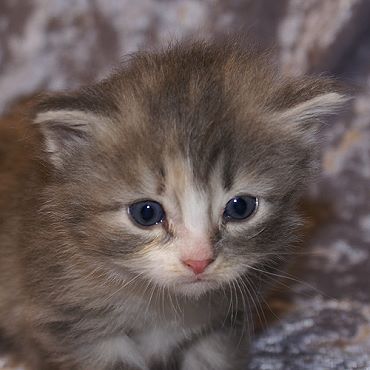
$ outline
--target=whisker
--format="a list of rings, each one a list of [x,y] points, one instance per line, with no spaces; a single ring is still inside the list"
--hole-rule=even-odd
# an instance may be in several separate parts
[[[227,312],[226,313],[225,318],[222,325],[224,327],[229,317],[229,315],[232,309],[232,295],[230,282],[229,281],[227,282],[230,293],[230,295],[229,297],[226,293],[226,290],[225,293],[226,299],[229,299],[229,303]]]
[[[248,316],[250,315],[250,319],[252,320],[251,310],[247,306],[244,296],[245,291],[242,288],[239,283],[239,279],[237,279],[236,282],[240,292],[243,306],[242,327],[239,338],[238,345],[239,347],[247,331],[249,341],[251,337],[250,328],[250,327],[247,323]]]
[[[161,305],[162,319],[164,319],[166,317],[165,312],[165,287],[163,284],[160,291]]]
[[[170,304],[175,314],[176,318],[179,316],[176,308],[173,302],[171,292],[169,288],[168,286],[166,290],[169,298]]]
[[[151,279],[150,280],[148,284],[149,285],[151,285],[152,289],[151,289],[148,302],[146,308],[145,312],[145,316],[147,316],[148,311],[150,307],[154,294],[154,292],[155,292],[157,288],[155,284],[154,285]]]
[[[275,273],[270,272],[265,270],[259,269],[255,267],[248,264],[242,264],[246,267],[252,270],[254,270],[260,273],[268,275],[279,278],[287,279],[288,280],[302,285],[306,287],[311,289],[317,293],[324,296],[329,297],[327,294],[317,288],[306,282],[295,278],[291,276],[287,275],[283,275]],[[280,270],[276,270],[278,271],[283,273],[284,272]],[[282,283],[278,281],[279,284],[285,285]],[[287,284],[286,287],[290,288]]]
[[[144,274],[142,273],[138,273],[140,274],[135,275],[132,279],[128,281],[123,285],[120,287],[107,298],[108,301],[114,297],[117,294],[121,291],[126,287],[130,285],[131,283],[131,285],[139,278]]]
[[[266,230],[268,228],[266,227],[264,228],[263,228],[260,230],[258,232],[247,239],[246,238],[245,242],[250,240],[256,237]]]
[[[234,293],[235,293],[235,303],[236,309],[235,307],[233,311],[235,312],[234,318],[232,318],[232,325],[233,327],[236,326],[237,314],[238,309],[239,305],[238,300],[238,296],[234,281],[231,281]],[[233,321],[234,319],[234,323]]]
[[[263,252],[250,252],[247,254],[254,255],[259,255],[266,256],[270,255],[277,256],[283,255],[283,256],[287,255],[288,256],[321,256],[324,254],[321,252],[281,252],[277,251],[271,252],[265,252],[261,251]]]
[[[251,283],[247,277],[245,275],[246,282],[244,282],[243,277],[243,276],[240,278],[241,282],[245,288],[247,293],[251,300],[254,308],[257,314],[258,318],[261,323],[265,322],[266,327],[267,325],[267,321],[262,309],[261,310],[262,315],[263,313],[263,319],[265,320],[262,320],[259,310],[259,308],[261,308],[259,301],[257,299],[256,293]],[[253,298],[253,297],[252,293],[253,292],[256,297],[256,299],[256,300]],[[257,305],[256,301],[257,300],[258,304],[259,303],[259,305]],[[253,323],[253,316],[252,318],[251,316],[251,318]],[[251,293],[251,290],[252,288],[252,292]],[[252,312],[251,315],[252,316]]]

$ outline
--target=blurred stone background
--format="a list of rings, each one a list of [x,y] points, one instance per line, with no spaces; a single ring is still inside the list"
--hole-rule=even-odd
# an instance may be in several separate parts
[[[4,111],[15,99],[39,90],[69,89],[102,77],[126,54],[140,49],[155,48],[169,41],[186,36],[220,36],[230,33],[249,34],[261,45],[274,49],[282,69],[286,74],[323,73],[335,76],[356,88],[356,94],[347,112],[324,128],[323,172],[317,184],[312,186],[305,202],[304,211],[311,220],[311,225],[307,228],[305,246],[288,278],[282,280],[281,289],[267,300],[272,312],[262,325],[252,347],[250,370],[283,370],[370,369],[370,60],[370,0],[179,0],[0,0],[0,111]],[[0,368],[5,365],[0,358]]]

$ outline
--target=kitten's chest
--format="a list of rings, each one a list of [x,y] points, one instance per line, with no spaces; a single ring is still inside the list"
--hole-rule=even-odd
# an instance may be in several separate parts
[[[189,335],[189,332],[196,332],[215,325],[219,321],[223,319],[227,316],[229,308],[229,300],[223,296],[221,300],[217,294],[211,297],[197,300],[190,300],[178,298],[165,299],[159,303],[155,303],[144,311],[138,309],[133,314],[137,313],[136,320],[132,328],[134,333],[143,333],[147,332],[154,333],[168,333],[165,335],[170,335],[175,332],[177,337],[181,332],[185,336]]]
[[[164,326],[148,328],[146,331],[135,334],[132,339],[138,349],[138,351],[144,359],[147,364],[153,366],[153,364],[163,363],[167,363],[170,359],[175,357],[176,353],[176,349],[181,348],[188,338],[192,336],[192,331],[182,328],[176,328],[173,326]]]
[[[220,302],[216,306],[212,301],[206,300],[197,302],[177,302],[165,301],[161,306],[137,316],[131,320],[131,328],[126,332],[129,339],[140,357],[148,364],[166,363],[174,358],[181,348],[185,347],[192,343],[200,334],[206,332],[214,327],[222,324],[228,312],[227,308],[228,306],[227,302]]]

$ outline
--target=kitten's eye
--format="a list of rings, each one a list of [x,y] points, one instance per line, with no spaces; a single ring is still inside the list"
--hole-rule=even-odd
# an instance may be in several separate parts
[[[164,210],[160,204],[154,201],[147,200],[145,201],[140,201],[131,205],[129,208],[129,213],[133,220],[137,223],[142,226],[151,226],[159,223],[163,221],[165,216]]]
[[[228,201],[225,208],[224,213],[224,218],[227,220],[242,220],[247,218],[251,216],[257,208],[258,202],[257,198],[250,196],[237,196]]]

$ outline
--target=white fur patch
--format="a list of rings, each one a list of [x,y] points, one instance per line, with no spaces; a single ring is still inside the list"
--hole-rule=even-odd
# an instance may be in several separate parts
[[[232,346],[231,338],[223,333],[215,332],[201,339],[188,350],[184,357],[184,361],[182,366],[182,370],[206,370],[210,369],[215,370],[234,370],[235,368],[233,362],[235,355],[233,352],[236,348]]]
[[[172,351],[176,346],[179,341],[183,338],[184,334],[181,332],[175,332],[173,326],[169,328],[156,328],[144,333],[137,337],[135,339],[142,352],[148,363],[153,359],[157,359],[164,360],[170,355]]]
[[[208,234],[209,224],[209,216],[208,212],[209,206],[209,201],[207,196],[204,192],[197,188],[194,184],[190,182],[185,186],[185,190],[180,199],[181,202],[182,216],[185,228],[194,236],[203,236]]]
[[[86,347],[86,354],[89,359],[93,355],[95,359],[94,367],[98,364],[102,367],[105,367],[110,364],[114,364],[119,361],[121,361],[125,364],[132,365],[141,370],[148,370],[145,360],[134,341],[124,336],[119,337],[114,337],[104,340],[92,347]]]

